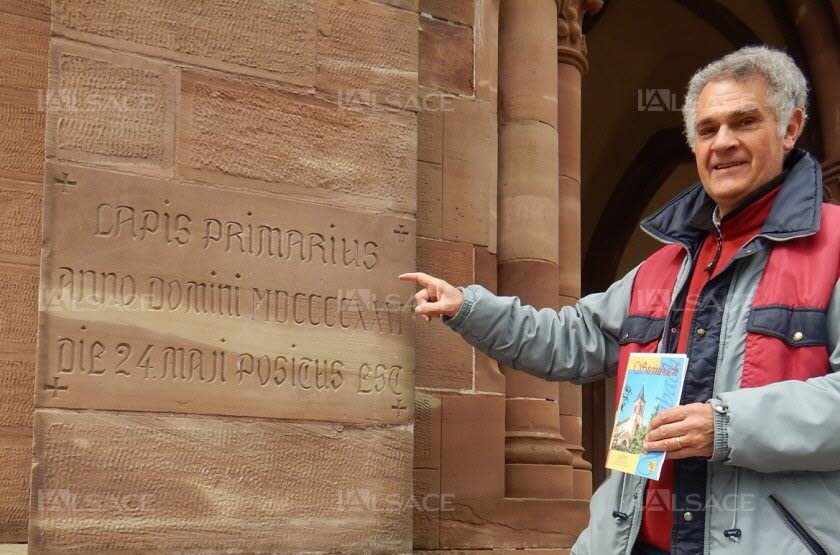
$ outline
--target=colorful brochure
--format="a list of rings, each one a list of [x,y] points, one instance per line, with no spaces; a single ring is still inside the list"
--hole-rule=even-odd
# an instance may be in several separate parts
[[[666,409],[679,404],[684,382],[688,360],[685,354],[631,353],[629,357],[625,379],[608,452],[606,467],[611,469],[652,479],[658,481],[666,453],[662,452],[648,452],[643,449],[644,439],[649,430],[650,422],[654,415]]]

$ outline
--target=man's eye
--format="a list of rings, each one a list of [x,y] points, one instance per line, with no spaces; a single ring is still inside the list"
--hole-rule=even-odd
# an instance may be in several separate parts
[[[703,128],[699,131],[699,135],[702,136],[706,137],[711,135],[714,133],[714,129],[710,128]]]
[[[739,122],[741,126],[748,126],[753,124],[757,121],[756,120],[755,118],[745,118]]]

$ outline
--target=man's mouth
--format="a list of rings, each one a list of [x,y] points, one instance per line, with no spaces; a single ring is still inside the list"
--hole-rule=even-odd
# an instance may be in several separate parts
[[[749,163],[746,161],[736,161],[734,162],[722,163],[713,165],[712,168],[713,171],[727,170],[727,169],[740,167]]]

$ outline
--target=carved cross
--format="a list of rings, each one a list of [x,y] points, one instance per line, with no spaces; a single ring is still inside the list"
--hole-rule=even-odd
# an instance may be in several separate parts
[[[55,180],[57,184],[62,186],[62,192],[66,194],[69,193],[68,187],[74,189],[77,187],[77,181],[69,179],[69,172],[63,172],[63,178]]]
[[[398,398],[396,403],[390,407],[393,409],[397,412],[398,416],[401,416],[401,411],[403,410],[407,410],[408,407],[404,406],[402,403],[402,399]]]
[[[405,226],[403,224],[399,224],[399,229],[394,229],[393,232],[398,235],[399,240],[400,242],[404,242],[405,238],[409,233],[409,231],[404,229]]]
[[[59,378],[54,376],[53,380],[53,384],[43,384],[43,389],[47,391],[52,391],[51,398],[56,398],[60,392],[68,390],[68,386],[64,385],[59,385]]]

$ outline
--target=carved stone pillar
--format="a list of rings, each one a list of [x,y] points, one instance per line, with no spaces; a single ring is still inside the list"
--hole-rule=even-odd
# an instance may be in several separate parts
[[[557,309],[557,292],[559,283],[557,231],[559,227],[557,137],[556,0],[503,0],[500,9],[499,49],[500,115],[498,216],[499,222],[498,251],[499,290],[502,295],[518,295],[524,303]],[[573,494],[573,455],[563,447],[567,442],[559,430],[558,385],[506,367],[506,498],[570,498]]]
[[[830,9],[826,4],[815,0],[788,0],[787,5],[792,15],[807,57],[812,79],[812,85],[816,93],[816,107],[820,115],[824,153],[823,173],[826,198],[840,204],[840,98],[836,92],[840,86],[840,47],[833,24],[834,19]]]
[[[557,22],[558,106],[557,130],[558,135],[559,187],[558,185],[560,214],[559,223],[559,306],[574,304],[580,296],[581,252],[580,223],[581,143],[581,96],[582,76],[587,68],[585,37],[582,32],[582,19],[585,12],[593,13],[599,10],[604,2],[600,0],[557,0],[558,16]],[[573,454],[574,498],[588,499],[592,492],[591,464],[583,459],[581,419],[582,412],[581,387],[564,382],[560,385],[559,410],[561,430],[567,441],[565,447]]]

